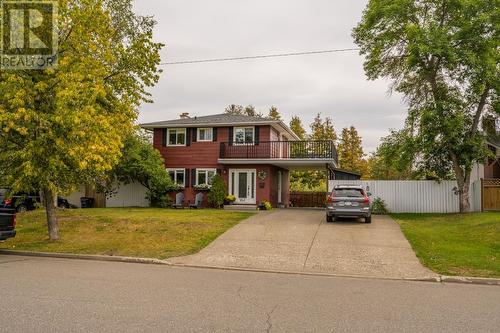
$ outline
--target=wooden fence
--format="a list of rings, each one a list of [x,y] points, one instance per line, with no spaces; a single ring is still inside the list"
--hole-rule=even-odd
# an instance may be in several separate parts
[[[290,194],[290,200],[292,207],[325,207],[327,192],[298,192],[292,191]]]
[[[481,179],[481,186],[482,198],[481,211],[500,211],[500,179]]]

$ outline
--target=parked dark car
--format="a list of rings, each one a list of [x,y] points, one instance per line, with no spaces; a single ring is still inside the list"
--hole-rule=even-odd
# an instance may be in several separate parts
[[[361,186],[347,185],[338,185],[334,187],[327,200],[326,211],[326,216],[327,222],[334,222],[337,217],[353,217],[364,218],[366,223],[371,223],[371,214],[369,193],[365,193],[365,191]]]
[[[14,209],[6,208],[0,208],[0,241],[3,241],[9,238],[15,237],[16,233],[15,229],[16,221],[16,212]]]
[[[40,203],[40,199],[39,195],[26,193],[20,193],[12,196],[3,200],[4,207],[8,208],[12,208],[19,212],[23,212],[32,210],[36,209],[37,203]]]
[[[37,204],[41,204],[41,199],[39,193],[17,193],[9,197],[9,189],[5,188],[0,188],[0,207],[11,208],[15,209],[17,212],[21,212],[30,211],[36,209]],[[61,197],[57,197],[57,207],[62,208],[71,208],[70,203],[65,199]]]

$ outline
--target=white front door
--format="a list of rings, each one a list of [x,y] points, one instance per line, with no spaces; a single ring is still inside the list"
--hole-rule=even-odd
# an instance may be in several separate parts
[[[235,169],[230,169],[229,181],[230,191],[236,198],[235,203],[240,204],[256,204],[256,170],[254,169],[247,170]]]

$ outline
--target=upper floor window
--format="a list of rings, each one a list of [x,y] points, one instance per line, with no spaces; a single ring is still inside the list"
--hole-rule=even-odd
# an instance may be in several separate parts
[[[167,169],[168,172],[172,180],[177,184],[183,187],[185,187],[185,169]]]
[[[213,128],[198,128],[197,131],[197,141],[212,141],[213,139]]]
[[[196,185],[201,185],[203,184],[210,185],[212,184],[212,180],[216,173],[216,169],[197,169],[196,172]]]
[[[186,145],[186,129],[184,128],[171,128],[169,129],[168,130],[168,146],[182,146]]]
[[[254,143],[255,139],[255,128],[253,127],[235,127],[234,130],[234,139],[233,137],[234,144],[243,144],[250,143],[248,144]]]

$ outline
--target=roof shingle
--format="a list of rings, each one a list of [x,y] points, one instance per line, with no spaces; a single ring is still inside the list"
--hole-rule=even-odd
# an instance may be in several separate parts
[[[212,124],[224,124],[255,123],[277,123],[280,121],[273,120],[268,118],[248,116],[246,115],[239,115],[227,114],[222,114],[197,117],[185,118],[172,120],[141,124],[141,127],[152,127],[157,126],[166,127],[174,125],[191,126],[197,125]]]

